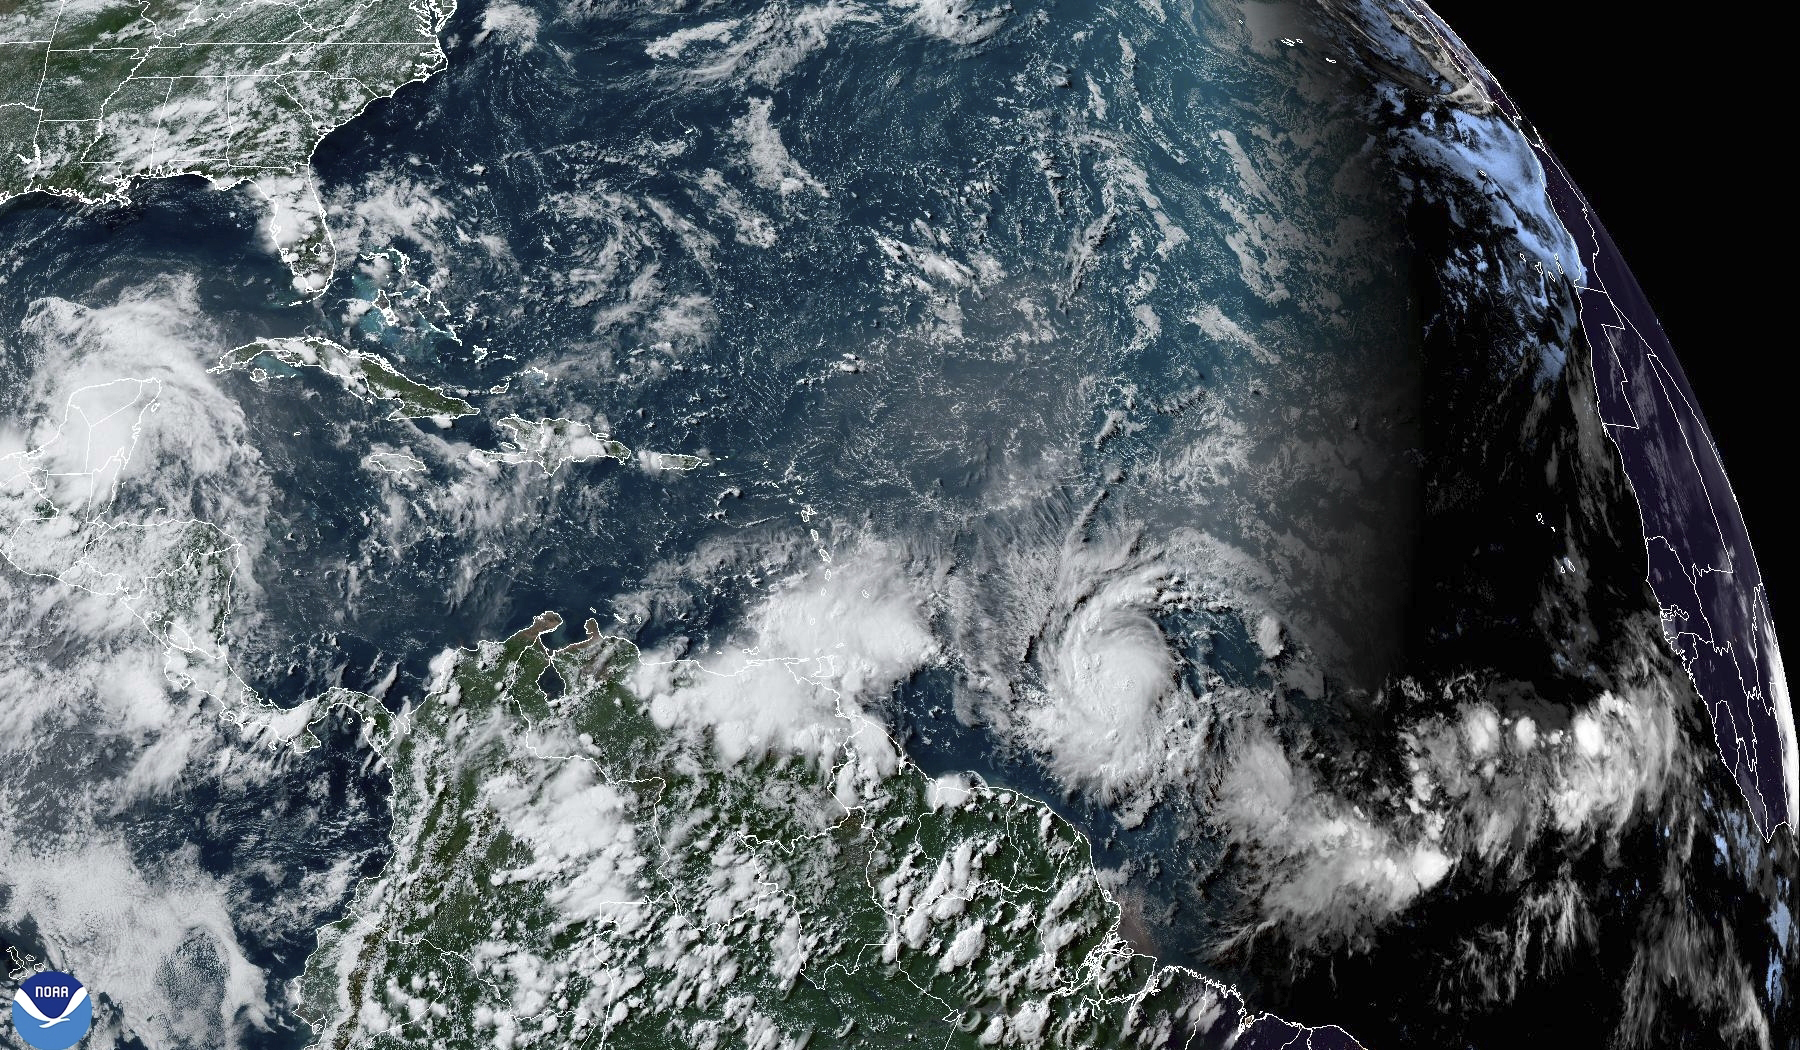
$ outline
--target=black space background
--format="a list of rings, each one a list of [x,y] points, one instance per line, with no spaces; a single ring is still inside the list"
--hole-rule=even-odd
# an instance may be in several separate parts
[[[1795,531],[1788,518],[1799,407],[1794,390],[1796,341],[1788,317],[1800,307],[1792,259],[1794,167],[1784,156],[1794,146],[1792,107],[1772,82],[1784,72],[1766,66],[1797,61],[1782,48],[1779,29],[1724,5],[1698,10],[1599,0],[1433,0],[1432,6],[1488,66],[1580,186],[1643,286],[1697,393],[1747,521],[1778,627],[1790,639],[1800,627],[1800,559],[1787,550]]]

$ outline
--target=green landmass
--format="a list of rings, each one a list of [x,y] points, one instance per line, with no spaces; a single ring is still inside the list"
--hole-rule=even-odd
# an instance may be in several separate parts
[[[307,336],[257,340],[227,352],[219,367],[247,369],[259,378],[267,378],[272,367],[284,366],[288,369],[314,368],[332,375],[353,395],[367,402],[385,401],[395,405],[389,419],[433,418],[445,421],[478,412],[472,405],[441,390],[410,378],[379,356],[346,348],[330,340]]]
[[[639,461],[647,470],[658,472],[685,472],[697,469],[706,462],[700,457],[681,453],[662,453],[645,450],[639,453]]]
[[[505,434],[498,451],[482,451],[481,456],[492,461],[516,465],[535,464],[547,474],[553,474],[565,463],[607,458],[625,460],[631,456],[631,450],[621,442],[595,432],[588,424],[563,418],[527,419],[517,416],[508,416],[495,420],[496,427]]]
[[[364,457],[363,465],[401,477],[427,472],[426,464],[416,456],[406,452],[392,451],[372,453]]]
[[[1039,803],[971,781],[929,778],[899,758],[883,732],[850,732],[831,767],[790,755],[726,762],[704,736],[665,725],[629,685],[640,654],[588,621],[586,638],[555,650],[543,642],[563,621],[548,612],[511,638],[441,655],[426,699],[397,715],[365,697],[356,705],[393,784],[392,857],[385,871],[360,885],[346,919],[324,930],[300,984],[305,1010],[327,1048],[629,1047],[640,1050],[734,1047],[1172,1047],[1187,1044],[1186,1025],[1236,1017],[1236,998],[1217,985],[1133,953],[1116,933],[1120,910],[1098,882],[1085,838]]]
[[[9,0],[0,4],[0,201],[35,190],[93,200],[122,195],[133,178],[199,174],[222,184],[248,183],[270,203],[269,234],[304,290],[317,291],[331,268],[330,249],[321,209],[310,178],[309,160],[319,139],[360,112],[370,101],[435,73],[446,61],[435,37],[454,9],[454,0],[83,0]]]
[[[119,481],[118,468],[130,460],[143,419],[157,408],[162,384],[156,380],[128,378],[82,387],[69,396],[61,424],[38,445],[0,456],[0,559],[20,573],[56,581],[111,603],[141,624],[164,652],[163,674],[173,688],[194,690],[218,705],[218,714],[260,745],[308,748],[317,742],[305,732],[311,706],[284,710],[274,707],[242,681],[230,665],[231,627],[237,589],[238,541],[210,521],[167,514],[139,520],[116,514],[112,498]],[[128,435],[97,433],[93,421],[135,419]]]

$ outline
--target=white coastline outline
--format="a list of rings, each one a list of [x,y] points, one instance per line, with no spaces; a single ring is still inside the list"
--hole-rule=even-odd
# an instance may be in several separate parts
[[[1762,702],[1772,710],[1783,747],[1781,753],[1786,812],[1782,820],[1770,823],[1765,819],[1756,821],[1767,843],[1781,827],[1787,826],[1794,834],[1800,822],[1800,740],[1797,736],[1793,708],[1771,616],[1768,612],[1764,585],[1758,584],[1751,596],[1752,644],[1758,622],[1767,625],[1768,636],[1766,656],[1768,660],[1772,696],[1763,698],[1760,689],[1743,689],[1746,703]],[[1418,20],[1421,26],[1466,79],[1465,87],[1476,86],[1485,94],[1491,92],[1499,94],[1515,112],[1521,112],[1493,75],[1479,61],[1442,18],[1431,8],[1426,0],[1395,0]],[[1550,151],[1539,135],[1522,126],[1502,108],[1498,115],[1516,129],[1533,150],[1535,162],[1541,167],[1547,160],[1580,202],[1583,217],[1592,235],[1592,206],[1563,165]],[[1653,346],[1616,305],[1602,282],[1584,280],[1576,282],[1579,289],[1600,294],[1613,306],[1615,316],[1624,326],[1598,322],[1603,332],[1607,327],[1624,332],[1626,325],[1647,348]],[[1742,522],[1742,511],[1721,458],[1708,430],[1706,435],[1726,489],[1724,494]],[[1714,494],[1695,462],[1695,476],[1706,499],[1720,540],[1725,540],[1724,531],[1718,524],[1718,512]],[[1707,709],[1710,720],[1716,729],[1718,723],[1713,701],[1706,697],[1689,668],[1689,661],[1676,649],[1675,654]],[[1697,641],[1712,646],[1717,653],[1731,651],[1733,665],[1737,668],[1737,639],[1727,640],[1722,646],[1714,639],[1687,632],[1680,633]],[[1715,749],[1741,791],[1748,793],[1738,775],[1739,764],[1726,756],[1715,731]],[[1681,391],[1675,390],[1680,397],[1679,405],[1704,428],[1706,419]],[[1755,764],[1753,760],[1750,764],[1752,782],[1756,784],[1757,801],[1765,811],[1769,808],[1768,798],[1763,795]],[[1713,572],[1730,573],[1732,568],[1694,564],[1690,581],[1701,574]],[[1658,355],[1648,353],[1660,386],[1666,384]],[[1611,424],[1601,417],[1604,430],[1611,439],[1611,428],[1636,429],[1635,414],[1633,424]],[[1675,610],[1690,616],[1693,612],[1678,606],[1661,606],[1662,598],[1657,596],[1666,620],[1670,610]],[[1691,439],[1683,427],[1683,437],[1690,463],[1694,463]],[[1652,541],[1661,540],[1673,550],[1665,537],[1648,533],[1645,537],[1646,553]],[[1589,340],[1596,344],[1604,342],[1608,353],[1613,352],[1610,340]],[[1586,329],[1589,320],[1577,305],[1582,325]],[[1677,403],[1668,397],[1665,385],[1664,400],[1674,409]],[[1637,500],[1637,492],[1626,475],[1627,487]],[[1727,544],[1721,543],[1728,557],[1733,553]],[[1754,565],[1754,549],[1745,552]],[[1670,643],[1673,650],[1675,637],[1671,632]],[[1701,618],[1705,620],[1705,611],[1700,609]],[[1755,743],[1753,724],[1751,739]]]

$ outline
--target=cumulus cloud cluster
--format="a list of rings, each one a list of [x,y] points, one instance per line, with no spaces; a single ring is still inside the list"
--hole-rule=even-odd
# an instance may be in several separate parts
[[[660,727],[704,737],[726,762],[759,761],[767,757],[799,756],[830,769],[849,748],[853,762],[845,762],[839,800],[853,803],[856,780],[869,785],[892,772],[899,758],[883,726],[868,713],[868,704],[886,698],[906,678],[939,655],[923,597],[886,550],[868,549],[796,579],[768,594],[737,636],[719,651],[682,660],[672,651],[644,653],[633,682]]]
[[[247,568],[260,547],[268,495],[265,477],[242,412],[206,371],[205,332],[195,329],[192,285],[158,284],[129,291],[109,305],[94,307],[53,298],[35,302],[23,328],[32,368],[19,405],[0,435],[0,552],[12,566],[45,582],[44,596],[67,614],[65,629],[92,628],[84,640],[103,644],[147,644],[158,656],[170,684],[230,705],[242,703],[245,690],[226,664],[228,613],[256,594]],[[175,722],[194,714],[182,708],[133,705],[120,716],[140,734],[164,728],[144,724],[142,711],[166,709]]]
[[[49,495],[69,503],[72,510],[96,513],[115,503],[176,516],[190,514],[211,519],[255,520],[261,505],[259,454],[249,442],[243,410],[219,390],[202,349],[207,335],[193,324],[197,308],[192,283],[155,284],[130,291],[99,308],[60,299],[43,299],[32,305],[22,332],[31,361],[30,377],[0,430],[0,455],[30,452],[37,468],[58,487]]]
[[[346,889],[347,875],[312,881],[297,870],[281,904],[258,916],[245,914],[242,881],[207,870],[195,844],[154,817],[199,785],[245,806],[289,761],[232,727],[267,719],[230,666],[235,615],[253,614],[257,593],[246,570],[266,528],[267,478],[243,413],[206,369],[219,351],[212,333],[200,326],[192,284],[163,282],[127,290],[107,303],[38,300],[28,312],[19,349],[26,370],[11,384],[0,443],[0,594],[0,716],[13,730],[0,747],[11,774],[0,787],[0,879],[7,889],[0,925],[33,931],[50,965],[74,966],[107,995],[117,1012],[104,1021],[149,1047],[232,1046],[273,1022],[267,977],[244,946],[249,928],[308,924]]]
[[[645,654],[635,682],[660,725],[702,738],[730,762],[797,756],[843,775],[845,806],[899,760],[882,721],[897,687],[921,668],[941,664],[956,672],[961,692],[982,697],[967,712],[1028,754],[1064,786],[1101,804],[1128,830],[1163,806],[1177,807],[1186,833],[1235,847],[1219,877],[1234,888],[1224,948],[1272,937],[1309,952],[1365,944],[1389,922],[1465,868],[1506,877],[1540,841],[1578,845],[1617,838],[1683,774],[1676,691],[1650,666],[1637,667],[1616,690],[1572,706],[1507,707],[1473,690],[1418,703],[1361,746],[1385,756],[1373,766],[1351,762],[1292,700],[1319,683],[1306,633],[1181,552],[1120,534],[1052,546],[1019,544],[1008,562],[976,578],[944,567],[944,554],[866,542],[769,587],[725,645],[692,653],[673,646]],[[708,576],[735,565],[777,576],[809,553],[791,544],[768,565],[735,546],[683,571]],[[1215,650],[1230,644],[1255,673],[1225,672]],[[1562,916],[1551,925],[1579,931],[1577,918]],[[949,779],[939,787],[950,798],[963,782]],[[1438,687],[1396,685],[1396,695]]]
[[[1682,762],[1674,693],[1646,666],[1625,690],[1605,693],[1555,719],[1506,708],[1475,695],[1398,720],[1378,747],[1396,756],[1401,775],[1370,777],[1333,763],[1280,690],[1311,681],[1305,637],[1219,579],[1195,583],[1196,565],[1129,538],[1063,545],[980,579],[981,591],[1005,590],[1012,601],[978,604],[956,589],[954,576],[874,547],[803,574],[768,593],[727,647],[689,659],[648,653],[638,681],[662,724],[701,732],[731,761],[797,754],[830,765],[848,742],[893,761],[871,713],[917,668],[948,660],[965,689],[988,697],[975,710],[1001,737],[1021,745],[1064,785],[1103,804],[1129,829],[1163,804],[1177,805],[1198,831],[1238,848],[1226,879],[1239,889],[1233,943],[1271,936],[1314,949],[1361,943],[1464,866],[1505,873],[1547,835],[1574,844],[1616,837],[1644,810],[1658,805]],[[1222,630],[1235,620],[1245,656],[1262,667],[1262,681],[1229,681],[1206,661],[1205,625]],[[996,633],[1025,658],[1014,664],[979,658]],[[934,625],[928,608],[949,610]]]
[[[1409,778],[1405,783],[1375,782],[1374,788],[1323,774],[1314,757],[1284,744],[1277,724],[1247,704],[1229,731],[1207,793],[1207,820],[1244,850],[1240,879],[1257,905],[1240,923],[1238,940],[1274,931],[1292,943],[1327,948],[1364,943],[1381,925],[1466,864],[1488,873],[1517,872],[1535,844],[1551,836],[1568,845],[1617,839],[1635,815],[1658,805],[1681,770],[1675,694],[1665,683],[1649,679],[1622,695],[1609,692],[1576,709],[1565,727],[1542,733],[1533,717],[1501,711],[1488,701],[1466,701],[1447,712],[1410,720],[1392,739]]]

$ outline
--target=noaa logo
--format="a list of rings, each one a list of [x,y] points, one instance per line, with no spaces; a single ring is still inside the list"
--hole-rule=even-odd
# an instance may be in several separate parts
[[[27,978],[13,997],[13,1018],[16,1030],[25,1043],[37,1050],[64,1050],[75,1045],[87,1032],[92,1022],[93,1007],[85,987],[71,975],[56,971],[46,971]]]

